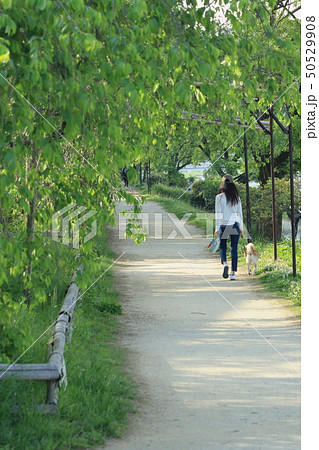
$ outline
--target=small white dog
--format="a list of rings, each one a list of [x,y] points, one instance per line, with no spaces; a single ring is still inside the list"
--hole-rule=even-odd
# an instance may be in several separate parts
[[[254,268],[253,275],[256,275],[257,271],[258,256],[259,256],[257,251],[252,243],[250,243],[246,245],[245,253],[247,269],[249,276],[251,273],[250,266],[252,265]]]

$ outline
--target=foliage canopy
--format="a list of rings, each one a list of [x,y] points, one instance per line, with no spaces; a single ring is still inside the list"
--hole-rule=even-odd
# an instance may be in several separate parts
[[[223,144],[233,142],[239,132],[233,127],[208,129],[182,119],[184,112],[201,114],[227,123],[237,117],[252,123],[251,110],[258,114],[275,100],[277,112],[283,116],[286,103],[294,114],[299,114],[299,21],[291,16],[279,0],[238,0],[203,1],[200,8],[195,0],[116,0],[68,0],[0,0],[0,116],[1,120],[0,151],[0,278],[2,306],[14,310],[46,301],[52,290],[51,277],[53,255],[41,232],[50,230],[52,214],[71,203],[97,210],[98,226],[113,221],[115,200],[124,197],[136,207],[139,202],[122,188],[119,175],[120,169],[150,157],[161,160],[163,150],[173,140],[175,146],[180,146],[186,135],[191,137],[187,145],[180,147],[197,160],[205,137],[211,158],[219,157],[224,150]],[[88,241],[81,249],[81,257],[88,261],[91,245]],[[9,339],[5,354],[15,338]],[[233,152],[240,155],[240,148],[233,147]]]

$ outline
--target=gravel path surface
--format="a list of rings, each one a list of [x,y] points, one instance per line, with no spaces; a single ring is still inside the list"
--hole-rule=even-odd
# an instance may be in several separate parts
[[[161,206],[149,201],[142,209],[150,218],[149,239],[138,246],[130,240],[118,239],[118,227],[112,228],[112,246],[121,256],[115,275],[123,301],[121,345],[126,348],[128,355],[128,370],[135,380],[138,390],[137,413],[131,415],[128,431],[121,439],[108,439],[103,449],[140,450],[233,449],[292,450],[300,448],[300,324],[284,306],[264,292],[262,288],[243,272],[239,272],[237,281],[222,278],[219,257],[206,251],[209,240],[203,237],[203,232],[192,226],[186,226],[191,238],[185,239]],[[155,221],[157,226],[156,237],[161,231],[161,214],[163,218],[163,239],[155,239]],[[117,210],[123,211],[126,204],[120,203]]]

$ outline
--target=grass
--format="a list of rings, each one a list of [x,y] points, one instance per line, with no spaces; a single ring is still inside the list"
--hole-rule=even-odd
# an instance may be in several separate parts
[[[274,254],[273,243],[268,240],[260,240],[256,239],[256,247],[260,249],[259,278],[270,291],[281,294],[285,298],[291,301],[292,305],[296,307],[301,307],[301,241],[296,241],[296,278],[293,277],[292,268],[292,244],[291,240],[283,240],[277,243],[277,253],[278,257],[275,263],[274,260]]]
[[[254,243],[260,255],[260,261],[256,278],[262,283],[267,290],[288,301],[289,305],[293,307],[296,314],[300,316],[301,310],[301,245],[300,241],[296,241],[296,254],[297,276],[293,278],[292,273],[291,240],[285,240],[278,242],[277,247],[278,259],[274,263],[273,254],[273,243],[262,236],[254,238]],[[155,201],[159,203],[168,211],[175,214],[180,219],[187,212],[193,213],[188,222],[202,229],[206,229],[206,221],[201,219],[196,218],[196,213],[204,212],[199,208],[192,206],[180,199],[158,196],[160,195],[147,195],[145,189],[139,190],[147,199]],[[239,250],[238,265],[245,271],[245,266],[244,251]],[[239,245],[244,250],[244,244],[241,239]]]
[[[113,288],[111,271],[108,271],[79,301],[76,310],[72,338],[65,351],[67,375],[67,389],[61,388],[59,392],[59,411],[57,415],[43,415],[36,410],[36,405],[44,403],[46,392],[45,382],[14,381],[8,380],[0,383],[0,414],[1,418],[0,435],[0,449],[44,449],[48,450],[61,449],[86,448],[104,443],[107,436],[120,436],[125,428],[127,413],[133,409],[134,388],[124,369],[125,356],[116,344],[119,326],[116,314],[121,313],[117,292]],[[96,239],[94,264],[88,265],[88,275],[92,281],[98,278],[110,265],[116,257],[109,249],[104,236]],[[34,337],[39,336],[50,321],[53,314],[48,305],[30,311],[29,320],[36,321],[32,329]],[[26,355],[22,362],[45,362],[47,343],[51,330]],[[14,414],[11,407],[18,402],[19,412]]]
[[[195,214],[206,212],[199,208],[192,206],[188,203],[180,199],[164,197],[157,195],[148,195],[142,192],[141,192],[147,199],[155,201],[159,203],[168,211],[174,213],[180,220],[187,212],[192,214],[188,220],[188,224],[189,223],[202,229],[206,229],[206,225],[207,221],[204,219],[197,218]]]

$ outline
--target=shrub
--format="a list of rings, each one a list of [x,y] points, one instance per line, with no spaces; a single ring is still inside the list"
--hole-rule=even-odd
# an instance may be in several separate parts
[[[205,209],[211,212],[216,210],[215,209],[215,198],[218,193],[218,192],[220,185],[220,180],[206,179],[203,183],[203,187],[202,187],[204,199],[205,199]]]
[[[206,210],[211,212],[215,211],[215,198],[218,192],[220,184],[220,180],[207,179],[205,180],[200,180],[195,182],[192,186],[191,193],[191,197],[190,201],[192,205]]]
[[[158,184],[162,184],[167,182],[167,176],[165,173],[161,172],[151,171],[151,182],[152,186]]]
[[[255,226],[258,235],[263,235],[272,238],[272,205],[271,182],[270,179],[264,186],[263,188],[260,187],[250,188],[251,218],[252,225]],[[277,238],[280,240],[281,236],[282,216],[284,212],[290,215],[290,185],[289,181],[282,179],[275,179],[275,200],[276,214]],[[241,185],[238,186],[243,206],[244,217],[246,217],[246,195],[245,186]],[[296,188],[295,195],[295,208],[296,210],[300,208],[300,192]]]
[[[168,181],[170,186],[174,186],[185,187],[187,186],[187,180],[183,174],[178,172],[177,170],[169,170],[168,173]]]
[[[205,207],[205,199],[203,193],[203,183],[205,183],[201,180],[199,180],[194,183],[193,184],[191,189],[190,202],[192,206],[198,207],[204,209]]]

